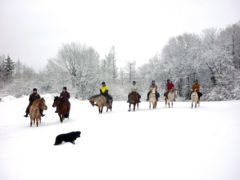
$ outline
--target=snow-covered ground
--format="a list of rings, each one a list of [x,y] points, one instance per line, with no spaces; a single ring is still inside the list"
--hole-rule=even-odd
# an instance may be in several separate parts
[[[0,180],[66,180],[70,179],[83,180],[240,180],[240,101],[214,102],[202,102],[200,109],[190,109],[190,102],[175,102],[172,109],[165,108],[163,102],[159,102],[157,110],[149,110],[146,102],[141,103],[138,112],[127,112],[128,106],[126,102],[114,102],[112,112],[99,115],[96,107],[92,107],[88,102],[71,99],[72,107],[70,118],[61,124],[54,108],[52,109],[53,95],[44,95],[49,109],[43,113],[47,114],[42,120],[42,124],[38,127],[29,127],[30,120],[23,117],[28,100],[27,96],[16,99],[12,97],[3,98],[0,104]],[[66,143],[59,146],[53,146],[55,137],[59,134],[76,130],[82,131],[81,137],[76,140],[76,145]]]

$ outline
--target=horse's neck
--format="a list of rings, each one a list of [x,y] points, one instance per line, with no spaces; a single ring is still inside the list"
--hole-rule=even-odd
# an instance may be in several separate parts
[[[174,92],[169,92],[168,97],[168,99],[172,100],[174,97]]]

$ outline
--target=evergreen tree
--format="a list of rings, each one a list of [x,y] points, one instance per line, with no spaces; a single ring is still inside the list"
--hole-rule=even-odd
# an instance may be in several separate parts
[[[4,60],[3,65],[3,75],[4,81],[8,81],[12,80],[13,75],[14,71],[15,64],[14,63],[10,57],[9,56]]]

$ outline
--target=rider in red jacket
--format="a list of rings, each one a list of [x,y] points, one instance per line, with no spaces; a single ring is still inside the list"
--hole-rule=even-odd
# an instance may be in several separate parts
[[[166,90],[167,90],[164,94],[165,98],[166,97],[168,96],[168,92],[172,89],[174,88],[174,84],[172,83],[173,82],[168,79],[166,85]]]
[[[172,89],[173,87],[174,89],[174,84],[169,80],[167,80],[167,82],[166,86],[168,91]]]

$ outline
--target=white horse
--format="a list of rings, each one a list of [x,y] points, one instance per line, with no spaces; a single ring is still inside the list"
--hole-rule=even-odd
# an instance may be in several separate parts
[[[165,106],[169,105],[168,106],[170,109],[170,104],[172,108],[173,106],[173,102],[177,96],[177,89],[173,88],[174,89],[171,89],[168,93],[167,97],[165,97]]]
[[[191,107],[192,109],[195,102],[195,109],[197,106],[197,104],[199,108],[200,104],[198,94],[196,91],[197,90],[194,90],[191,95]]]
[[[149,109],[151,109],[151,104],[154,110],[155,108],[156,110],[157,105],[156,90],[156,88],[153,88],[150,93],[149,96]]]

